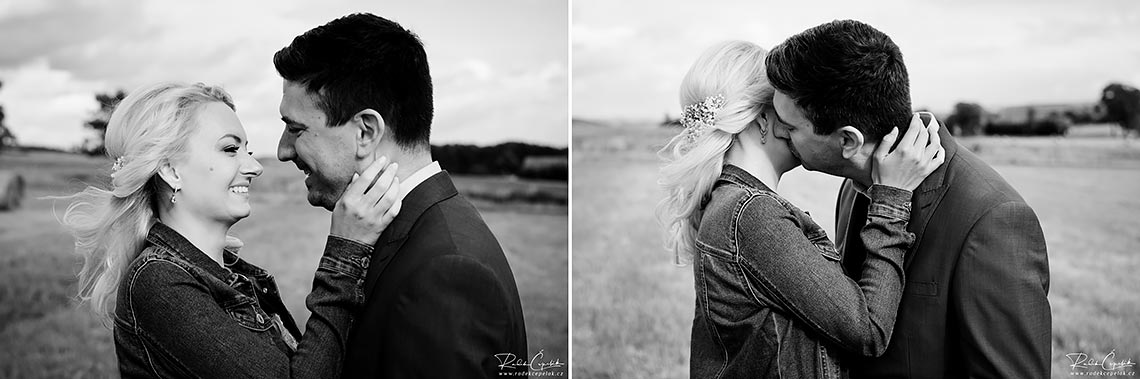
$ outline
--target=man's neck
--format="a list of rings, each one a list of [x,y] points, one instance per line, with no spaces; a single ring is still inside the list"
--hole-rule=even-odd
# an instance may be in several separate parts
[[[396,161],[399,166],[396,174],[399,180],[403,181],[421,169],[431,164],[432,160],[430,153],[424,153],[422,154],[418,154],[404,155],[400,160]]]
[[[867,168],[861,169],[855,169],[852,175],[847,177],[853,180],[856,184],[862,188],[869,188],[873,183],[873,179],[871,173],[870,167],[868,164]]]
[[[848,161],[846,167],[843,167],[844,172],[839,173],[839,176],[850,179],[863,188],[869,188],[873,183],[871,154],[854,157]],[[858,157],[865,157],[865,159],[861,159]]]
[[[398,168],[396,174],[397,178],[402,181],[421,169],[429,165],[432,161],[430,150],[420,151],[408,151],[397,147],[387,153],[378,152],[374,158],[378,158],[382,155],[387,155],[389,161],[398,164]],[[364,161],[358,171],[359,172],[372,163],[372,161]]]

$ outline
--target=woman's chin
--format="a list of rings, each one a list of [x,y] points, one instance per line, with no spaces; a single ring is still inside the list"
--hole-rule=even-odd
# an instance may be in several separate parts
[[[247,204],[246,206],[237,208],[231,210],[230,215],[234,223],[241,220],[248,217],[252,214],[251,209]]]

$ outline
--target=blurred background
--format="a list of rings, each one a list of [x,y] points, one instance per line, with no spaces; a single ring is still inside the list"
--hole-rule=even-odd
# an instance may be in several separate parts
[[[282,82],[272,66],[272,55],[305,31],[352,12],[369,12],[399,22],[422,38],[431,63],[436,103],[432,137],[434,158],[453,175],[461,192],[472,199],[506,251],[521,293],[532,355],[542,350],[545,360],[568,360],[568,51],[568,5],[558,1],[498,0],[475,3],[443,1],[391,2],[346,1],[194,2],[31,0],[0,1],[0,176],[0,378],[118,376],[111,333],[74,302],[77,262],[71,237],[59,226],[53,213],[67,206],[38,198],[75,193],[88,184],[105,186],[111,163],[102,153],[102,136],[111,111],[120,99],[142,84],[169,80],[220,84],[233,96],[253,152],[266,169],[253,188],[253,214],[231,231],[245,242],[243,257],[275,274],[287,305],[302,326],[309,315],[302,302],[309,290],[329,226],[328,213],[306,203],[302,172],[275,159],[277,141],[283,128],[278,111]]]
[[[934,112],[957,136],[957,141],[992,164],[1023,196],[1040,218],[1049,250],[1053,328],[1053,378],[1077,376],[1065,354],[1082,352],[1098,360],[1115,351],[1113,362],[1140,361],[1140,278],[1140,202],[1135,195],[1140,186],[1140,55],[1140,4],[1132,1],[880,1],[875,3],[835,1],[736,1],[680,2],[575,0],[572,5],[572,87],[573,211],[574,375],[583,378],[679,378],[688,376],[690,335],[695,303],[692,267],[676,267],[663,246],[663,232],[654,215],[656,204],[665,196],[656,183],[659,162],[654,153],[679,130],[678,88],[691,63],[708,47],[722,40],[741,39],[769,48],[806,29],[836,19],[857,19],[884,31],[901,47],[910,76],[913,107]],[[841,179],[797,168],[783,177],[779,192],[809,214],[834,237],[835,202]]]

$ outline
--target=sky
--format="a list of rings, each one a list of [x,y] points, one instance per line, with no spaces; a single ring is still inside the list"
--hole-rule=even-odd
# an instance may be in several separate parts
[[[808,28],[837,19],[858,19],[886,33],[900,47],[910,76],[913,107],[948,113],[956,102],[975,102],[992,111],[1005,106],[1046,103],[1091,103],[1099,100],[1102,88],[1114,81],[1140,86],[1140,1],[1124,0],[1077,1],[1047,0],[1022,1],[1000,0],[782,1],[679,1],[666,5],[654,0],[576,0],[572,2],[572,116],[590,119],[656,120],[680,114],[678,88],[689,67],[707,47],[724,40],[746,40],[768,48]]]
[[[82,126],[96,108],[95,93],[131,89],[161,81],[201,82],[221,85],[234,97],[238,114],[249,136],[251,151],[260,156],[273,156],[283,126],[278,110],[283,85],[272,64],[272,54],[290,43],[294,37],[341,16],[357,12],[369,12],[395,21],[419,35],[425,45],[433,78],[436,107],[431,140],[436,144],[461,143],[486,145],[515,140],[566,148],[568,144],[569,93],[568,6],[565,0],[411,1],[239,1],[197,0],[190,2],[126,0],[90,1],[68,0],[0,0],[0,102],[7,116],[4,122],[24,145],[72,148],[92,134]]]

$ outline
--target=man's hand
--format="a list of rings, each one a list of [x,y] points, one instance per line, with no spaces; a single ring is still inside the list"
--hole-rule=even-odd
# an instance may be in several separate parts
[[[399,182],[395,175],[399,165],[395,163],[389,164],[387,157],[381,157],[368,166],[360,176],[352,180],[334,207],[330,233],[331,235],[351,240],[367,245],[374,245],[381,234],[399,212],[401,205],[396,199],[400,191]]]

